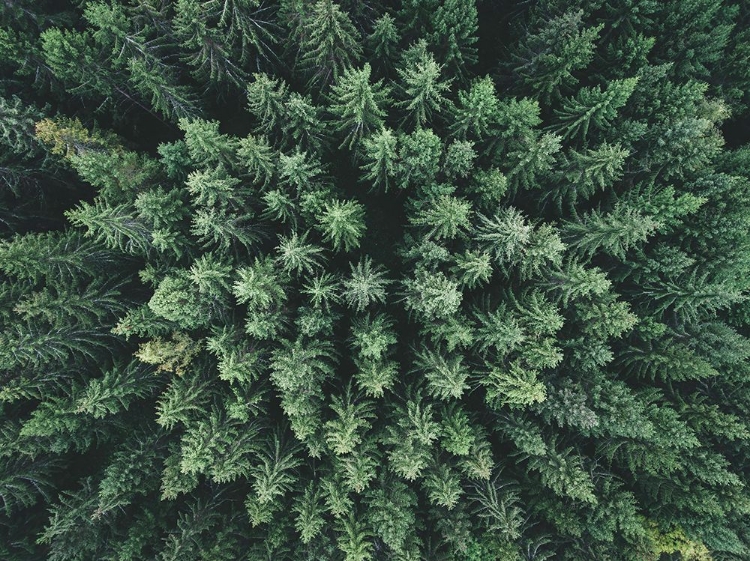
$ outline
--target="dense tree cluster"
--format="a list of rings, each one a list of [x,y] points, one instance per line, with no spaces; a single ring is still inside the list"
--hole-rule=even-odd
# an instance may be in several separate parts
[[[750,8],[743,0],[386,0],[13,0],[0,8],[0,558],[4,560],[403,561],[750,559],[750,146]]]

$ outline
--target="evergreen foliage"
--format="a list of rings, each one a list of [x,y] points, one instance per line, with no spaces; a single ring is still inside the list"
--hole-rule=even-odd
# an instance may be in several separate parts
[[[290,560],[405,561],[750,559],[750,155],[746,131],[750,114],[750,9],[738,0],[480,2],[473,0],[12,0],[0,10],[0,559],[7,560]]]

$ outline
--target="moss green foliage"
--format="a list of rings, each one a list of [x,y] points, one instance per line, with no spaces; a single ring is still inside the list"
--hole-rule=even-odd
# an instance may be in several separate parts
[[[750,8],[741,0],[12,0],[0,9],[0,559],[7,561],[293,561],[750,560]]]

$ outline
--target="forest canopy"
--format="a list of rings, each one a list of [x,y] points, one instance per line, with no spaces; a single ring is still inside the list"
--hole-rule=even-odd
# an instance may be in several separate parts
[[[750,560],[750,6],[741,0],[5,0],[0,14],[0,558],[9,561],[319,561]]]

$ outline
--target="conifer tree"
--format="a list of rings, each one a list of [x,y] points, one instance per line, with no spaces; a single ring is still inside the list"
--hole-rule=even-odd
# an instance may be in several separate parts
[[[374,188],[381,188],[387,192],[396,174],[398,161],[397,138],[390,129],[383,128],[378,132],[364,138],[362,143],[364,163],[362,167],[363,171],[362,179],[371,182]]]
[[[360,71],[348,67],[332,87],[332,102],[330,108],[331,113],[337,118],[336,129],[345,136],[341,146],[346,145],[350,148],[366,134],[371,131],[382,127],[385,114],[383,107],[388,99],[388,91],[383,86],[382,81],[370,84],[371,68],[367,62]]]
[[[394,63],[396,48],[399,38],[399,31],[395,24],[394,18],[390,14],[385,13],[374,22],[372,31],[366,38],[371,51],[373,63],[377,65],[383,65],[386,70],[391,68]]]
[[[404,108],[407,112],[408,116],[418,128],[429,124],[433,111],[439,113],[447,103],[443,93],[450,88],[450,81],[440,81],[441,67],[427,50],[426,42],[419,42],[406,51],[403,56],[402,68],[397,69],[399,75],[404,84],[400,87],[402,100],[395,104]]]
[[[491,128],[496,124],[500,107],[492,80],[488,76],[473,83],[468,91],[459,92],[458,99],[459,103],[455,111],[451,132],[461,137],[471,136],[475,138],[482,139],[487,136]]]
[[[300,53],[298,63],[311,76],[310,83],[318,85],[321,89],[327,85],[339,80],[345,70],[355,65],[362,53],[360,34],[354,26],[346,12],[341,10],[340,6],[332,0],[319,0],[312,7],[309,13],[304,15],[301,27]]]
[[[384,303],[386,296],[386,287],[389,282],[385,277],[385,271],[382,266],[374,265],[371,259],[367,257],[355,265],[350,263],[351,276],[343,281],[343,296],[349,306],[361,312],[371,303]]]
[[[476,35],[478,30],[478,17],[477,8],[474,2],[458,0],[451,0],[439,5],[432,15],[432,25],[433,31],[431,39],[436,46],[440,53],[443,63],[461,79],[466,71],[471,68],[477,61],[477,50],[475,46],[478,39]]]
[[[561,133],[563,137],[582,135],[585,139],[592,124],[597,128],[603,128],[615,117],[616,111],[626,103],[637,83],[637,78],[611,81],[604,92],[599,88],[584,88],[579,91],[576,98],[563,101],[563,109],[557,112],[559,123],[553,127],[553,131]]]
[[[412,133],[404,136],[399,139],[400,146],[399,153],[400,164],[397,168],[398,184],[401,189],[405,189],[410,186],[427,185],[434,183],[440,170],[440,161],[442,150],[442,144],[440,139],[431,129],[418,129]]]
[[[750,557],[748,303],[750,284],[750,152],[746,146],[748,9],[736,0],[537,2],[290,0],[59,1],[13,0],[0,11],[0,559],[340,560],[743,559]]]
[[[595,42],[603,29],[603,25],[585,26],[583,19],[584,13],[582,9],[576,12],[569,11],[559,16],[548,19],[540,17],[535,20],[536,25],[519,43],[508,66],[524,87],[528,87],[531,91],[548,99],[551,95],[559,92],[561,88],[570,86],[577,82],[572,72],[585,67],[590,63],[594,55]]]
[[[344,201],[336,200],[325,204],[324,211],[319,220],[324,239],[330,243],[337,252],[342,249],[347,252],[359,247],[361,239],[365,231],[364,216],[364,208],[360,203],[353,201]]]

